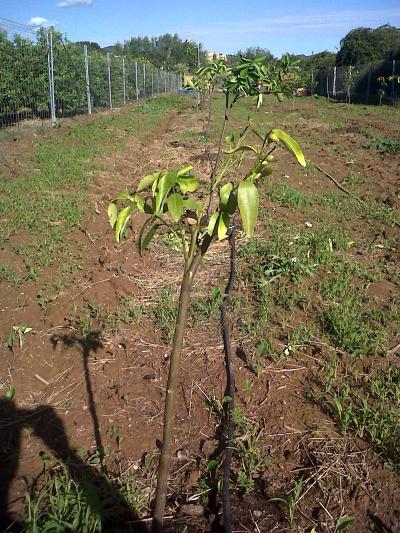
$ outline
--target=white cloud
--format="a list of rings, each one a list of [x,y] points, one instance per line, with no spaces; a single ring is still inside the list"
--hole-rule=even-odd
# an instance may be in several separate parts
[[[49,20],[43,17],[37,16],[38,17],[33,17],[28,21],[28,25],[33,28],[45,27],[55,26],[57,23],[57,21],[51,20]]]
[[[57,7],[62,8],[77,7],[88,6],[88,7],[92,5],[94,1],[95,0],[63,0],[57,3]]]
[[[293,35],[299,38],[309,36],[310,34],[323,36],[338,32],[345,33],[349,28],[363,26],[374,26],[389,22],[394,23],[400,19],[400,9],[375,9],[341,10],[295,15],[272,16],[268,18],[251,19],[239,22],[231,21],[214,22],[204,27],[188,28],[182,28],[178,33],[183,34],[189,33],[194,39],[215,38],[224,38],[226,43],[231,42],[240,43],[241,39],[251,38],[253,42],[259,39],[265,39],[272,35],[279,36]]]

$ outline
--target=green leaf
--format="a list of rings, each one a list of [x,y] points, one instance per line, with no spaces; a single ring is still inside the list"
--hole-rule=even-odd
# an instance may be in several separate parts
[[[162,208],[166,197],[170,191],[172,187],[176,184],[177,176],[176,172],[169,172],[160,178],[158,185],[158,190],[156,194],[156,209],[155,207],[156,214],[162,212]]]
[[[14,341],[14,331],[12,328],[9,332],[8,337],[7,335],[7,340],[6,340],[8,348],[12,350]]]
[[[156,172],[156,173],[151,174],[144,177],[139,183],[137,187],[136,192],[139,192],[145,189],[154,183],[161,173],[160,172]]]
[[[142,255],[143,251],[146,250],[151,241],[158,229],[158,228],[162,226],[162,224],[155,224],[148,232],[142,240],[140,237],[139,244],[139,254]],[[145,226],[144,224],[143,229]]]
[[[10,386],[5,395],[6,400],[12,400],[13,396],[14,397],[16,390],[15,392],[15,388],[12,384],[12,386]]]
[[[215,471],[219,464],[219,461],[214,459],[212,459],[207,463],[206,468],[206,470],[209,472]]]
[[[282,142],[286,149],[292,153],[296,158],[298,162],[301,166],[306,167],[306,162],[303,154],[299,146],[295,140],[289,135],[281,129],[272,129],[270,135],[272,140],[275,140],[275,138]]]
[[[234,214],[236,210],[238,205],[236,192],[233,190],[230,195],[224,211],[230,215]]]
[[[115,232],[115,234],[117,242],[120,242],[120,240],[124,233],[128,222],[131,215],[134,210],[134,205],[130,205],[122,209],[118,215],[116,223]]]
[[[145,211],[145,203],[144,199],[140,196],[135,194],[134,196],[134,200],[138,209],[142,212],[144,213]]]
[[[257,189],[253,183],[249,181],[241,181],[238,188],[238,203],[240,212],[242,219],[245,232],[248,237],[252,237],[254,232],[254,228],[257,220],[258,214],[259,195]]]
[[[337,520],[335,530],[337,532],[343,531],[353,523],[354,519],[355,518],[347,515],[344,515]]]
[[[260,173],[261,177],[266,177],[270,175],[273,171],[271,167],[266,164],[260,164],[256,169],[256,171]]]
[[[193,175],[194,176],[178,176],[178,177],[177,181],[179,185],[182,192],[189,192],[191,193],[196,191],[199,185],[199,181],[197,177]]]
[[[113,228],[116,222],[118,214],[118,212],[116,204],[113,202],[111,202],[108,207],[107,213],[108,211],[109,222],[112,228]]]
[[[183,198],[181,194],[179,193],[174,193],[168,197],[167,202],[168,209],[171,216],[175,222],[179,221],[183,213],[184,209],[183,202]]]
[[[219,216],[219,212],[215,212],[210,218],[207,229],[207,232],[211,237],[214,233],[216,224]]]
[[[134,201],[134,197],[130,195],[128,191],[127,190],[119,193],[115,200],[128,200],[132,202]]]
[[[230,181],[220,188],[219,194],[220,196],[220,202],[222,207],[226,207],[227,204],[232,190],[233,189],[233,185]]]
[[[198,211],[202,211],[203,207],[203,205],[199,202],[191,198],[186,198],[188,199],[184,199],[183,202],[184,208],[191,210]]]
[[[177,172],[177,176],[179,177],[183,176],[187,174],[194,169],[192,165],[189,165],[183,168],[178,171]]]
[[[241,146],[234,148],[225,152],[227,154],[231,154],[242,151],[251,151],[257,154],[258,153],[256,149],[253,146],[249,145],[241,145]]]
[[[221,240],[225,238],[227,234],[229,226],[230,220],[230,218],[228,214],[224,212],[223,211],[220,215],[218,225],[218,240]]]
[[[237,198],[232,183],[226,183],[220,190],[220,211],[230,215],[234,213],[237,207]]]

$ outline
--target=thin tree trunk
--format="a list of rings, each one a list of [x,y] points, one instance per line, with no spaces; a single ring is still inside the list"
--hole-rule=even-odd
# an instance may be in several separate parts
[[[167,384],[164,417],[163,442],[158,473],[156,496],[152,527],[153,533],[162,533],[163,522],[167,493],[167,486],[169,473],[173,439],[175,416],[175,404],[181,354],[182,352],[183,340],[186,327],[189,302],[191,290],[194,278],[201,263],[203,257],[213,239],[206,236],[202,245],[199,249],[185,272],[182,280],[179,301],[179,306],[171,352],[169,373]]]

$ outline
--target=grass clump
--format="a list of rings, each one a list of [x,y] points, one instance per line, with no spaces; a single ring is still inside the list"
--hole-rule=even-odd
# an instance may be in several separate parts
[[[121,529],[127,520],[137,518],[146,506],[147,499],[134,480],[113,482],[104,475],[97,472],[94,467],[84,465],[82,471],[69,469],[63,466],[45,474],[45,480],[41,487],[34,486],[26,497],[26,521],[24,531],[49,533],[71,531],[93,532],[118,528],[118,523]]]
[[[376,372],[372,375],[366,374],[350,383],[340,381],[328,387],[329,393],[327,397],[330,407],[330,411],[343,433],[353,432],[359,437],[372,444],[377,453],[383,458],[389,468],[400,469],[400,367],[391,364],[387,369]]]
[[[335,269],[334,276],[325,278],[321,283],[321,293],[326,305],[320,316],[320,324],[323,332],[336,347],[340,347],[355,356],[382,353],[387,339],[386,322],[385,316],[380,309],[374,308],[370,297],[354,281],[346,267],[347,263],[343,263]]]
[[[368,149],[374,149],[382,153],[396,153],[400,152],[400,140],[396,139],[389,138],[373,137],[371,140],[363,144],[362,147]]]
[[[189,309],[192,319],[194,323],[201,321],[207,320],[211,319],[215,315],[219,308],[222,300],[221,290],[220,287],[213,287],[211,291],[211,295],[207,297],[198,297],[193,299],[190,305]]]
[[[293,210],[311,205],[314,202],[312,197],[301,192],[284,182],[278,182],[274,184],[270,182],[266,182],[266,197],[271,200],[283,206]]]
[[[89,302],[85,305],[80,307],[75,307],[71,317],[71,322],[81,333],[85,338],[95,331],[101,331],[113,333],[119,333],[123,330],[123,326],[136,324],[148,310],[145,305],[136,303],[133,299],[123,295],[119,299],[119,304],[116,310],[105,309],[95,302]]]
[[[178,310],[178,303],[170,288],[164,288],[159,295],[154,311],[154,316],[156,325],[161,331],[163,340],[168,344],[172,343]]]

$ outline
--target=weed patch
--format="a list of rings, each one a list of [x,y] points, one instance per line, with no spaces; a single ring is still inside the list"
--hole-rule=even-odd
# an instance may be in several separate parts
[[[390,365],[387,369],[369,373],[358,378],[354,377],[350,384],[347,377],[346,382],[339,379],[327,386],[327,400],[329,401],[330,411],[342,431],[346,434],[352,431],[359,437],[372,444],[376,451],[386,462],[386,467],[399,469],[400,465],[400,369],[394,365]]]

